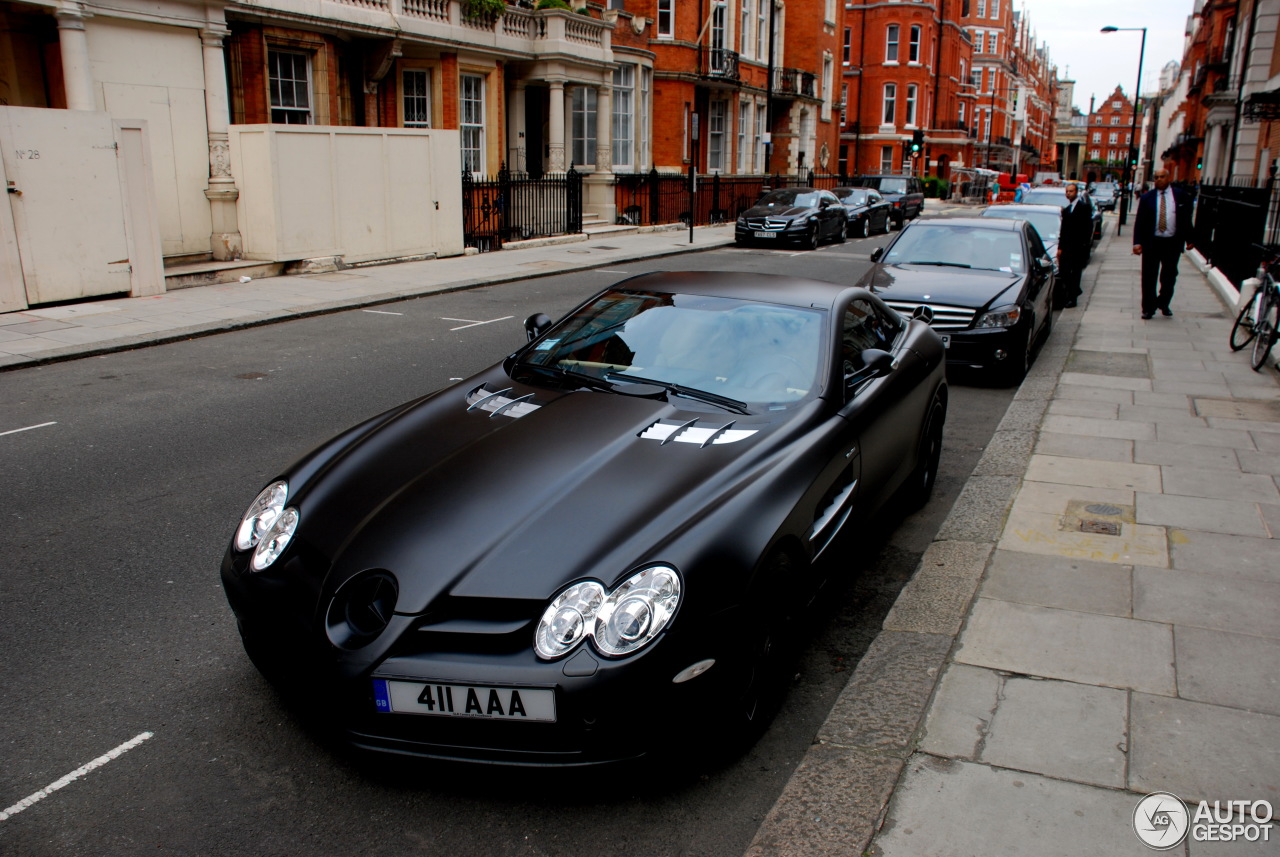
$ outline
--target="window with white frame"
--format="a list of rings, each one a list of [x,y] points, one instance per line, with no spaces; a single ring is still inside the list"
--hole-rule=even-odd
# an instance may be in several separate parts
[[[725,152],[727,124],[728,102],[724,100],[711,100],[708,104],[708,111],[707,171],[714,173],[724,172],[725,167]]]
[[[1095,160],[1100,160],[1100,150],[1096,148],[1091,148],[1089,154],[1090,159]]]
[[[894,171],[894,149],[892,145],[881,146],[880,168],[880,172],[885,173],[890,173]]]
[[[768,112],[766,104],[758,102],[755,109],[756,121],[753,143],[754,161],[754,172],[761,175],[767,170],[765,138],[767,131]]]
[[[1000,7],[1000,0],[991,0],[991,19],[998,19],[1000,15],[999,11]]]
[[[772,0],[760,0],[757,4],[756,39],[756,47],[755,58],[767,61],[769,26],[769,19],[773,6]]]
[[[842,53],[842,65],[847,66],[851,65],[852,47],[852,28],[846,27],[844,30],[844,37]]]
[[[1102,132],[1094,132],[1092,136],[1092,143],[1101,143],[1102,139]]]
[[[739,104],[737,127],[737,152],[736,173],[745,174],[750,171],[750,160],[751,156],[750,137],[752,125],[752,101],[742,100]]]
[[[920,53],[922,28],[918,25],[913,25],[910,29],[909,50],[908,61],[917,64],[920,60]]]
[[[636,65],[622,64],[613,72],[611,139],[612,143],[612,165],[616,168],[630,168],[634,166],[635,88],[635,79]]]
[[[1108,142],[1113,145],[1118,144],[1118,132],[1110,132]]]
[[[752,0],[741,0],[739,26],[739,50],[743,57],[747,57],[751,55],[750,25],[752,20]]]
[[[657,20],[656,25],[658,38],[674,38],[674,6],[675,0],[658,0],[657,7]]]
[[[897,91],[895,83],[885,83],[883,90],[882,124],[887,125],[894,125],[896,116],[896,97]]]
[[[964,102],[961,102],[958,107],[958,123],[963,128],[965,123],[966,111],[966,106]]]
[[[977,0],[977,17],[981,18],[986,16],[986,0]]]
[[[886,29],[886,39],[885,62],[897,62],[898,58],[899,42],[899,25],[895,24],[889,24]]]
[[[682,158],[687,161],[690,159],[690,152],[691,110],[690,105],[686,102],[683,109],[682,134]]]
[[[639,133],[638,158],[636,164],[637,172],[646,168],[650,165],[650,132],[651,110],[652,69],[648,67],[641,67],[640,72],[640,89],[637,115],[639,127]]]
[[[1110,116],[1110,125],[1119,125],[1121,121],[1121,117],[1117,115]]]
[[[268,50],[268,71],[270,95],[270,110],[271,122],[277,124],[313,124],[310,76],[310,55],[303,53],[286,51]]]
[[[823,60],[822,77],[821,88],[822,86],[821,96],[823,104],[824,118],[826,118],[832,98],[834,84],[833,69],[834,65],[832,56],[829,54],[824,54]]]
[[[404,69],[402,76],[402,94],[403,126],[409,128],[431,128],[430,72],[424,69]]]
[[[841,86],[840,109],[840,123],[842,126],[847,124],[847,120],[849,105],[849,84],[845,83]]]
[[[484,147],[485,85],[484,76],[464,74],[460,76],[460,128],[463,169],[474,174],[482,174],[485,169]]]
[[[574,165],[594,165],[597,136],[597,92],[594,87],[584,86],[573,87],[571,98],[571,158]]]
[[[974,68],[970,74],[970,82],[976,91],[982,91],[983,75],[984,73],[982,69],[978,68]]]
[[[824,20],[827,22],[836,22],[836,0],[825,0]]]
[[[995,32],[990,32],[988,35],[988,53],[994,54],[998,53],[998,44],[999,34]]]
[[[723,73],[726,67],[727,59],[725,55],[726,45],[730,43],[728,30],[729,26],[728,4],[723,0],[713,0],[711,12],[710,29],[710,44],[711,52],[710,56],[711,70],[717,73]]]
[[[906,112],[905,123],[906,126],[916,126],[917,122],[917,112],[918,88],[916,84],[909,84],[906,88],[906,95],[905,108]]]

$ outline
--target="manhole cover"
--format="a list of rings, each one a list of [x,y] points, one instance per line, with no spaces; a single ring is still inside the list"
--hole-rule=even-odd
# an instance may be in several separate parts
[[[1231,399],[1203,397],[1197,397],[1193,399],[1196,416],[1257,421],[1280,422],[1280,402],[1267,400]]]
[[[1082,520],[1080,526],[1080,532],[1113,536],[1118,536],[1120,532],[1120,524],[1113,522],[1094,520]]]
[[[1107,504],[1091,504],[1085,507],[1086,511],[1092,514],[1110,516],[1114,516],[1122,514],[1123,510],[1119,507]]]

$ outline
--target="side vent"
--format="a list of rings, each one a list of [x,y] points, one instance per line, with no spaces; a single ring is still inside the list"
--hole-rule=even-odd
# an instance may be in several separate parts
[[[532,401],[533,394],[511,398],[512,388],[506,388],[492,393],[482,385],[470,391],[466,397],[467,411],[487,411],[490,418],[502,415],[514,418],[526,416],[542,406]]]
[[[658,440],[662,446],[672,442],[697,444],[702,448],[712,445],[731,443],[743,440],[757,433],[756,429],[734,429],[735,421],[724,424],[698,425],[702,421],[695,419],[683,423],[660,421],[656,422],[638,435],[641,439]]]

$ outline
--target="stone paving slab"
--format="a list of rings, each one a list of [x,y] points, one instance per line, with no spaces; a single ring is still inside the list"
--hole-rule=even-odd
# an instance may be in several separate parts
[[[1147,524],[1247,536],[1269,537],[1257,504],[1248,502],[1144,493],[1139,492],[1136,497],[1137,519],[1140,524]]]
[[[1029,605],[1124,617],[1132,615],[1133,566],[1094,562],[1055,556],[1044,556],[1012,551],[997,550],[993,555],[979,593],[984,598]]]
[[[1227,706],[1280,716],[1280,671],[1276,668],[1280,661],[1280,639],[1271,638],[1184,626],[1175,626],[1174,632],[1179,696],[1185,699]],[[1249,627],[1243,620],[1237,627]]]
[[[1172,568],[1228,576],[1237,576],[1280,584],[1280,538],[1251,538],[1194,530],[1172,529],[1169,535]]]
[[[1161,468],[1163,493],[1226,500],[1236,500],[1258,503],[1280,503],[1280,494],[1273,479],[1267,475],[1241,473],[1222,469],[1169,465]]]
[[[1280,640],[1280,583],[1259,581],[1237,576],[1197,573],[1189,571],[1170,571],[1140,567],[1134,569],[1133,614],[1138,619],[1227,631],[1247,629],[1248,634]]]
[[[1134,461],[1134,441],[1124,439],[1102,438],[1086,438],[1075,435],[1055,432],[1041,431],[1034,451],[1041,454],[1083,458],[1090,458],[1114,461],[1129,462]]]

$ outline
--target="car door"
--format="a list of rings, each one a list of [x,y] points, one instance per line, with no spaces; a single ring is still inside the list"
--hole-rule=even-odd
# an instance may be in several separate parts
[[[887,232],[889,228],[889,206],[877,191],[870,191],[868,195],[868,217],[869,231],[878,231]]]
[[[1023,228],[1024,241],[1028,247],[1029,253],[1027,260],[1029,283],[1028,296],[1033,302],[1037,326],[1037,331],[1049,322],[1052,310],[1052,297],[1054,282],[1052,264],[1042,266],[1040,262],[1047,257],[1047,252],[1036,230],[1028,224],[1024,223]]]
[[[820,191],[820,197],[821,215],[824,227],[823,233],[827,238],[836,236],[845,229],[847,219],[844,206],[836,196],[829,191]]]

